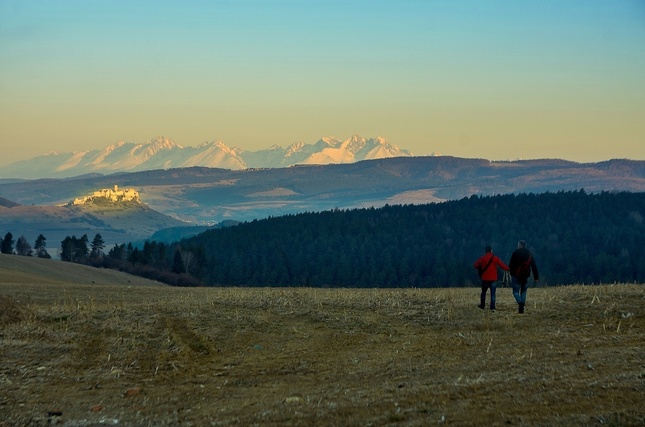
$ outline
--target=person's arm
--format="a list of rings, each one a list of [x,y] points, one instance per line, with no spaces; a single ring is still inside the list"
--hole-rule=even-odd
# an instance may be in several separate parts
[[[506,271],[509,271],[509,267],[505,264],[503,262],[499,257],[497,257],[496,264],[501,268]]]
[[[517,267],[517,257],[516,252],[513,252],[508,267],[509,265],[509,271],[512,276],[515,276],[515,274]]]
[[[533,275],[533,278],[535,282],[539,281],[539,274],[535,260],[535,259],[532,255],[531,260],[531,267]]]

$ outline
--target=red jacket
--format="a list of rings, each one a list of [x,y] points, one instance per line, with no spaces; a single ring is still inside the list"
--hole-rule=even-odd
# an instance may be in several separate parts
[[[509,271],[509,267],[502,262],[500,258],[495,255],[491,252],[485,254],[477,260],[474,264],[474,269],[485,268],[488,264],[488,266],[481,276],[481,280],[486,281],[497,281],[498,279],[497,268],[498,266],[504,270]]]

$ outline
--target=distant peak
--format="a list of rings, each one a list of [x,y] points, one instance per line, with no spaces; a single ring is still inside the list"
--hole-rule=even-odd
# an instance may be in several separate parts
[[[374,141],[382,145],[387,144],[388,142],[386,139],[380,136],[376,136],[378,137],[373,138],[373,142]]]
[[[332,136],[328,137],[324,137],[319,140],[329,145],[336,145],[341,142],[338,138]]]
[[[297,141],[299,142],[295,142],[289,146],[291,147],[289,148],[301,148],[305,146],[305,143],[301,141]]]
[[[177,144],[169,138],[167,138],[163,136],[157,136],[157,137],[150,140],[145,144],[152,145],[162,148],[170,148],[168,149],[179,147],[177,148],[182,148],[181,146]]]

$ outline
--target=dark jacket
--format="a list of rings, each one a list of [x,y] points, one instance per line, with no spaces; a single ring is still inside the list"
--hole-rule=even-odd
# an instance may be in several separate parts
[[[516,277],[521,284],[526,284],[529,277],[520,277],[519,272],[520,267],[530,256],[530,269],[532,272],[534,280],[539,280],[539,275],[535,260],[530,251],[526,248],[517,248],[512,254],[511,259],[509,265],[510,274],[514,277]]]

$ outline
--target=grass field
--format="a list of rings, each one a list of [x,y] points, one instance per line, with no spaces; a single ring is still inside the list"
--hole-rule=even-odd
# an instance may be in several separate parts
[[[645,285],[576,286],[529,289],[526,313],[520,316],[508,288],[499,288],[497,313],[477,309],[479,289],[425,289],[171,288],[115,272],[51,261],[0,255],[0,426],[95,426],[99,425],[154,426],[284,425],[311,426],[529,425],[534,426],[645,425]]]

